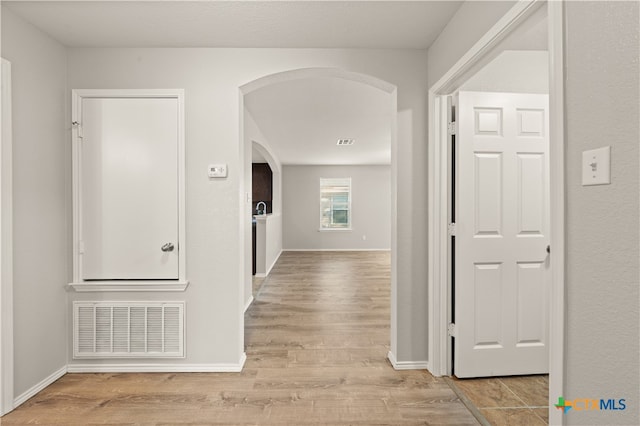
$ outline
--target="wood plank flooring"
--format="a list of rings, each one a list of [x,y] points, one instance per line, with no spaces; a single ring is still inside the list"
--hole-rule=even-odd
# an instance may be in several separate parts
[[[27,424],[126,424],[159,425],[177,424],[219,425],[254,424],[279,425],[478,425],[476,421],[443,379],[435,378],[425,371],[395,371],[386,359],[389,348],[390,261],[387,252],[284,252],[269,276],[260,285],[245,318],[247,363],[242,373],[68,374],[1,420],[2,425]]]

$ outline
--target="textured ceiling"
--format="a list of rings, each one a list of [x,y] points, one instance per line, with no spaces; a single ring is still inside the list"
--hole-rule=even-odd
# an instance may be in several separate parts
[[[5,1],[1,4],[68,47],[238,47],[301,48],[392,48],[425,49],[429,47],[460,6],[461,1],[218,1],[209,0],[189,1],[117,1]],[[305,79],[277,84],[253,92],[245,100],[248,109],[273,148],[277,157],[285,164],[390,164],[390,135],[391,99],[389,94],[360,82],[328,79]],[[354,146],[338,147],[335,142],[340,138],[355,138]]]
[[[461,4],[457,1],[204,1],[166,1],[3,1],[2,5],[38,27],[66,46],[75,47],[267,47],[300,48],[414,48],[425,49],[431,44]]]
[[[269,85],[245,96],[245,105],[279,160],[284,164],[390,164],[390,144],[392,108],[392,99],[390,94],[360,82],[334,78],[307,78]],[[337,139],[352,138],[356,141],[352,146],[337,146]]]

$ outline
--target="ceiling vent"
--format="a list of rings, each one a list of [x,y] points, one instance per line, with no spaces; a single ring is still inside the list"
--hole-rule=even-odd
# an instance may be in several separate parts
[[[355,140],[353,139],[340,139],[337,141],[337,145],[340,146],[346,146],[353,145]]]

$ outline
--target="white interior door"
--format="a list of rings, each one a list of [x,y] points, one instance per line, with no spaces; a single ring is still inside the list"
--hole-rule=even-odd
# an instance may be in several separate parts
[[[480,377],[548,373],[548,307],[549,259],[548,254],[550,211],[549,203],[548,120],[548,95],[460,92],[458,96],[457,121],[456,239],[455,260],[455,320],[456,326],[454,372],[457,377]]]
[[[178,279],[178,100],[170,98],[83,98],[81,109],[82,142],[81,147],[81,230],[82,276],[84,280]]]

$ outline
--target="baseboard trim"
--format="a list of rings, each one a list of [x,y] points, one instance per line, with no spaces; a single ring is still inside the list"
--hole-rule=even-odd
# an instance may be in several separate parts
[[[243,352],[241,355],[238,365],[238,371],[232,371],[235,372],[241,372],[243,369],[247,359],[246,352]]]
[[[279,253],[277,255],[274,260],[271,264],[267,269],[267,271],[265,275],[268,276],[271,271],[277,262],[283,251],[282,248]]]
[[[22,404],[53,383],[69,371],[66,365],[61,368],[50,375],[37,384],[20,395],[14,399],[14,409]]]
[[[277,262],[284,250],[280,250],[280,251],[272,263],[267,269],[266,273],[256,273],[254,276],[258,278],[266,278],[269,274]]]
[[[387,356],[391,364],[395,370],[422,370],[424,369],[429,370],[429,361],[397,361],[394,354],[390,350]]]
[[[249,299],[246,303],[244,309],[245,314],[246,312],[249,308],[253,302],[254,301],[254,297],[252,296],[251,295]]]
[[[240,364],[186,364],[182,365],[162,364],[78,364],[70,365],[68,369],[69,373],[169,373],[177,373],[236,372],[241,372],[245,361]]]
[[[200,373],[241,372],[246,361],[246,355],[244,352],[240,360],[237,364],[227,364],[223,363],[217,364],[72,364],[67,367],[67,373],[164,373]]]
[[[327,249],[284,249],[283,252],[389,252],[392,250],[385,248],[364,248],[346,249],[331,248]]]
[[[229,363],[211,364],[72,364],[64,366],[47,377],[37,384],[14,399],[13,404],[13,409],[18,407],[63,376],[67,373],[135,373],[158,372],[194,373],[197,372],[241,372],[247,359],[245,351],[243,352],[238,363],[234,364]]]

